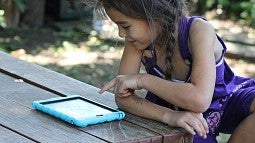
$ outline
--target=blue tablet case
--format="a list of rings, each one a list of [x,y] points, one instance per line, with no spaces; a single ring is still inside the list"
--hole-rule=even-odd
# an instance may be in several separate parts
[[[32,104],[33,107],[38,110],[43,112],[61,119],[67,122],[75,125],[80,127],[84,127],[88,125],[96,124],[106,122],[123,119],[125,117],[125,113],[122,111],[114,109],[87,99],[78,95],[71,95],[73,96],[61,97],[53,98],[45,100],[35,101]]]

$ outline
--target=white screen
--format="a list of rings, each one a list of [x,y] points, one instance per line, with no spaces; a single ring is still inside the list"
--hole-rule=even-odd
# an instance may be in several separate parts
[[[76,100],[70,100],[58,102],[50,103],[44,105],[56,111],[74,118],[78,119],[78,120],[87,118],[88,117],[94,116],[98,116],[109,113],[111,113],[114,111],[109,110],[99,106],[92,104],[94,103],[87,102],[83,100],[79,99],[74,99]]]

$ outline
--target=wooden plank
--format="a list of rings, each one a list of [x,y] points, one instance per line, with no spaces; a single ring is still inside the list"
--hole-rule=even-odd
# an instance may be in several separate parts
[[[0,126],[0,142],[3,143],[18,143],[16,142],[21,143],[33,143],[35,142],[31,140],[12,131],[3,127],[4,126]]]
[[[176,143],[192,143],[193,141],[193,136],[189,133],[185,131],[185,130],[181,128],[177,128],[171,127],[167,125],[157,121],[145,119],[141,117],[136,116],[127,113],[125,119],[130,122],[134,124],[136,124],[148,129],[149,129],[162,135],[163,137],[163,143],[167,143],[171,142]]]
[[[31,105],[33,100],[40,100],[54,97],[58,96],[54,94],[31,85],[24,82],[15,82],[16,79],[0,73],[0,79],[5,82],[0,82],[0,99],[1,97],[0,104],[0,114],[3,114],[0,119],[0,123],[18,132],[35,139],[40,142],[59,142],[57,141],[70,142],[76,141],[79,142],[104,142],[99,139],[84,132],[64,122],[44,114],[30,109],[32,109]],[[28,126],[27,123],[31,123]]]
[[[79,95],[84,96],[89,99],[94,100],[102,104],[104,104],[106,100],[108,104],[108,105],[114,108],[118,108],[117,107],[114,100],[114,95],[110,93],[108,93],[104,94],[104,98],[102,98],[101,99],[102,95],[98,93],[99,89],[95,87],[85,83],[69,77],[64,75],[34,64],[15,58],[8,54],[3,52],[0,52],[0,61],[4,61],[5,62],[0,62],[0,70],[1,72],[5,72],[7,74],[15,75],[19,77],[24,79],[24,81],[29,82],[51,91],[63,96],[70,95]]]
[[[77,80],[71,79],[68,77],[63,75],[44,68],[21,60],[16,59],[7,54],[0,52],[0,60],[5,60],[5,62],[0,64],[0,69],[19,76],[47,88],[53,91],[57,91],[61,95],[67,95],[71,93],[78,94],[90,99],[94,100],[111,107],[116,108],[117,107],[114,101],[114,95],[110,93],[103,95],[98,94],[97,91],[100,89],[81,82]],[[187,142],[192,142],[192,136],[185,131],[178,128],[173,128],[165,125],[158,122],[149,120],[142,118],[137,117],[127,113],[127,117],[124,120],[138,125],[142,127],[146,128],[163,136],[166,141],[169,139],[173,138],[177,140],[184,140]],[[42,74],[44,76],[39,76]],[[30,71],[28,72],[25,71]]]
[[[10,101],[0,97],[1,101],[0,110],[0,117],[1,115],[0,123],[18,132],[30,137],[37,141],[42,142],[93,142],[97,143],[102,141],[96,138],[91,138],[95,136],[102,139],[108,142],[142,142],[161,143],[162,136],[158,134],[136,125],[125,121],[117,121],[106,123],[89,126],[79,129],[84,131],[84,132],[76,130],[77,128],[64,122],[57,119],[36,111],[32,110],[29,111],[27,108],[14,102],[12,104]],[[89,133],[91,136],[84,133]]]
[[[0,110],[0,114],[3,114],[3,118],[0,119],[0,123],[11,128],[30,136],[35,139],[39,138],[39,140],[44,142],[43,138],[48,138],[49,135],[55,134],[56,130],[61,130],[63,134],[75,134],[79,135],[79,139],[83,139],[85,141],[89,141],[84,139],[80,137],[85,137],[89,139],[86,135],[80,135],[79,131],[73,130],[76,128],[80,130],[83,134],[87,133],[94,136],[106,141],[111,142],[137,142],[135,141],[144,142],[161,142],[162,136],[154,132],[131,123],[124,121],[118,121],[101,124],[90,126],[83,128],[78,128],[55,118],[49,116],[42,113],[31,110],[31,105],[32,101],[44,99],[49,98],[55,96],[54,94],[29,84],[25,82],[15,82],[15,79],[9,76],[0,73],[0,79],[5,82],[0,82],[0,97],[1,101]],[[30,121],[35,129],[33,129],[29,126],[25,126],[24,124],[26,121]],[[42,137],[37,135],[39,132],[38,131],[45,132]],[[36,135],[32,134],[31,130],[36,130],[36,133]],[[51,132],[42,130],[45,129],[50,129]],[[50,138],[51,141],[57,138]],[[15,124],[10,123],[15,121]],[[6,113],[11,112],[8,114]]]
[[[44,90],[36,87],[36,86],[31,85],[18,79],[11,77],[0,72],[0,80],[5,82],[0,82],[0,96],[7,99],[13,100],[17,100],[17,103],[25,105],[28,107],[30,107],[32,103],[32,101],[39,100],[41,100],[49,98],[57,97],[59,96],[55,94]]]
[[[143,143],[141,142],[152,143],[161,143],[162,141],[162,136],[157,133],[154,132],[140,126],[138,126],[132,123],[127,122],[122,120],[122,121],[113,122],[102,124],[95,125],[86,127],[87,128],[82,128],[82,130],[88,133],[92,134],[96,136],[101,136],[106,140],[112,142],[136,142]]]
[[[0,123],[4,126],[8,127],[14,131],[19,133],[36,141],[37,142],[50,142],[48,143],[55,142],[67,143],[74,142],[85,142],[83,143],[92,142],[96,143],[99,142],[105,142],[97,138],[70,126],[64,123],[59,122],[53,118],[35,111],[16,103],[15,101],[11,101],[4,98],[0,97],[1,102],[0,107]]]

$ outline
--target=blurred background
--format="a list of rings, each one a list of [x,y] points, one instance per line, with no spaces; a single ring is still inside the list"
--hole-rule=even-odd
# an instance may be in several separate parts
[[[116,26],[110,20],[103,20],[97,17],[93,10],[93,6],[86,5],[80,0],[0,0],[0,50],[9,53],[14,56],[23,60],[34,63],[66,75],[100,88],[106,82],[110,80],[115,76],[123,49],[123,40],[118,38]],[[226,55],[227,61],[236,73],[240,75],[255,78],[255,0],[196,0],[188,0],[190,3],[190,11],[191,15],[201,15],[206,17],[226,43],[228,47],[228,51]],[[219,142],[225,142],[229,135],[224,135],[219,138]]]

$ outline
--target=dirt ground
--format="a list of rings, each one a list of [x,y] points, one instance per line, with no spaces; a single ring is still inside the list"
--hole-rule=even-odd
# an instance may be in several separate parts
[[[238,75],[248,77],[253,77],[251,78],[255,79],[255,63],[251,62],[248,62],[244,60],[231,59],[227,57],[226,56],[226,61],[227,61],[234,72]]]
[[[90,51],[81,48],[81,49],[72,50],[64,49],[61,53],[61,55],[58,54],[49,50],[39,52],[36,56],[28,53],[24,50],[12,51],[11,54],[19,58],[33,63],[41,65],[45,67],[56,71],[93,85],[99,87],[103,86],[106,82],[112,79],[116,74],[122,51],[122,49],[114,49],[111,51],[102,51],[98,50]],[[247,61],[244,59],[232,59],[226,56],[226,60],[229,64],[234,72],[238,75],[242,76],[251,77],[255,79],[255,63]]]
[[[100,88],[101,87],[115,76],[123,49],[121,42],[109,41],[104,42],[86,30],[86,26],[82,22],[79,29],[76,22],[70,22],[61,27],[55,26],[55,25],[35,30],[27,28],[13,29],[0,29],[0,50],[9,53],[14,56],[21,59],[43,66],[47,68],[95,86]],[[226,60],[237,75],[255,78],[255,59],[251,61],[248,61],[237,56],[234,59],[230,57],[226,56]],[[219,142],[224,142],[228,139],[229,135],[221,135],[219,138]]]
[[[86,27],[86,25],[80,25],[74,22],[73,22],[60,26],[50,26],[40,29],[35,30],[27,28],[13,29],[0,29],[0,50],[10,53],[14,56],[33,63],[38,64],[58,72],[95,86],[100,87],[115,76],[118,66],[122,51],[122,42],[108,41],[104,42],[92,34],[87,32],[86,29],[77,27],[72,25],[78,25],[82,27]],[[253,62],[246,61],[246,59],[241,59],[234,57],[238,59],[225,58],[235,73],[242,76],[251,77],[255,79],[255,63]]]

